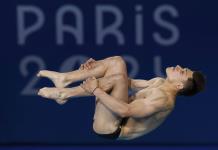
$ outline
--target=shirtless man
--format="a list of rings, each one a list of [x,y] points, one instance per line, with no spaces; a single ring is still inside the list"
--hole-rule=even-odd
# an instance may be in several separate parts
[[[119,55],[101,60],[97,61],[90,59],[84,64],[82,64],[79,70],[65,73],[60,73],[46,70],[38,72],[38,76],[42,77],[46,77],[52,80],[56,87],[57,88],[41,88],[38,94],[46,98],[54,99],[61,104],[65,103],[70,97],[79,96],[90,96],[94,95],[96,98],[96,107],[94,116],[93,129],[100,136],[113,139],[124,140],[128,140],[136,138],[148,133],[158,127],[166,118],[174,108],[176,96],[181,95],[187,95],[185,96],[193,95],[203,90],[205,85],[205,81],[204,77],[201,73],[193,71],[187,68],[183,68],[179,66],[166,68],[166,79],[158,77],[150,80],[136,80],[128,78],[125,62]],[[80,86],[71,88],[66,88],[66,86],[73,82],[85,80]],[[136,94],[128,97],[128,88],[135,89],[137,90]]]

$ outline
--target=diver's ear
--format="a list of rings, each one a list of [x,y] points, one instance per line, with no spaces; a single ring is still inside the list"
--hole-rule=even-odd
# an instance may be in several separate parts
[[[176,87],[179,91],[180,90],[184,88],[184,84],[182,82],[178,82],[176,85]]]

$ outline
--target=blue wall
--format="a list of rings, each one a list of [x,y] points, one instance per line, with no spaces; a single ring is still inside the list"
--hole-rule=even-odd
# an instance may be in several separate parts
[[[182,1],[158,0],[154,1],[132,0],[107,0],[103,1],[99,0],[49,1],[26,0],[18,1],[2,1],[0,6],[2,13],[0,42],[1,56],[0,62],[1,68],[1,88],[0,111],[0,143],[31,143],[64,144],[81,144],[118,143],[99,138],[92,131],[92,119],[94,111],[94,98],[90,97],[73,99],[65,105],[61,106],[52,101],[36,96],[36,91],[43,86],[53,86],[47,79],[36,79],[35,74],[41,69],[46,69],[60,71],[67,71],[77,69],[84,60],[90,57],[101,59],[111,56],[118,55],[124,56],[128,66],[128,72],[131,77],[144,79],[148,79],[158,76],[165,76],[164,68],[168,66],[179,65],[204,72],[207,77],[207,86],[205,92],[192,97],[179,97],[174,111],[164,123],[159,128],[147,135],[132,141],[120,143],[147,144],[212,144],[218,142],[218,115],[217,76],[218,23],[217,19],[218,15],[217,3],[209,1]],[[101,33],[97,33],[97,28],[101,28],[101,21],[104,29],[116,22],[119,27],[114,34],[108,35],[104,39],[100,37]],[[61,38],[61,29],[68,27],[71,32],[76,24],[77,22],[81,30],[76,37],[70,32],[64,32],[64,38]],[[61,17],[61,11],[66,11]],[[120,38],[114,37],[115,33]],[[64,25],[60,26],[62,20]]]

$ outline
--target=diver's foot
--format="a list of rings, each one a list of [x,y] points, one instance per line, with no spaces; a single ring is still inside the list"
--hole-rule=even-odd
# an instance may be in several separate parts
[[[54,99],[58,104],[62,104],[61,105],[66,103],[68,98],[69,98],[69,95],[68,95],[66,90],[62,88],[50,88],[46,87],[41,89],[40,89],[38,93],[38,95],[42,96],[42,97],[50,99]]]
[[[63,88],[70,84],[71,82],[68,81],[67,83],[65,75],[63,75],[63,73],[56,72],[54,71],[42,70],[36,75],[39,77],[45,77],[50,79],[54,84],[57,88]]]

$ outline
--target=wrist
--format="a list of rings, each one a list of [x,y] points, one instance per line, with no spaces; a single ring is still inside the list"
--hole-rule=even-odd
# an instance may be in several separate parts
[[[98,86],[94,88],[91,93],[94,94],[95,90],[99,87]]]
[[[98,87],[97,87],[93,90],[92,94],[96,96],[96,95],[101,89]]]

